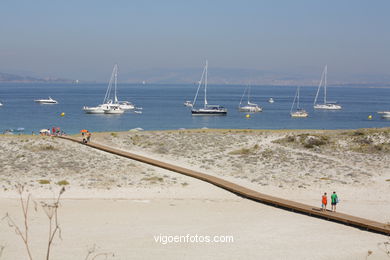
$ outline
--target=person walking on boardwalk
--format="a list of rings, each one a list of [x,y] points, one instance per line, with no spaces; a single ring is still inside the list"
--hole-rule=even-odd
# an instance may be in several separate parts
[[[326,210],[327,204],[327,194],[326,191],[322,197],[322,211],[326,211],[327,209]]]
[[[87,141],[86,139],[87,143],[90,142],[91,134],[92,133],[88,131],[86,135],[87,135]]]
[[[332,195],[331,194],[331,199],[332,211],[335,212],[336,212],[336,206],[338,202],[338,197],[335,191],[334,191]]]

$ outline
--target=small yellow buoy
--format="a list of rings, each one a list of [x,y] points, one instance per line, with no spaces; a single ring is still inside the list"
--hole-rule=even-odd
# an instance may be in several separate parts
[[[368,119],[372,119],[372,115],[370,115],[369,114]]]
[[[65,113],[63,111],[60,115],[61,117],[65,116]]]
[[[247,113],[246,118],[250,118],[250,115],[248,114]]]

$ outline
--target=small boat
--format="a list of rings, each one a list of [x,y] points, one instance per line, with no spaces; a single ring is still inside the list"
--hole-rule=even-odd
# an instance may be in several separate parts
[[[193,104],[191,111],[192,115],[226,115],[227,113],[227,109],[220,105],[209,105],[207,101],[207,79],[208,61],[206,61],[206,64],[203,71],[194,100],[192,104]],[[196,109],[194,108],[196,103],[197,97],[202,84],[204,78],[204,104],[203,108]]]
[[[0,100],[0,107],[4,105],[3,104]]]
[[[241,112],[262,112],[262,107],[259,107],[257,104],[253,103],[250,102],[250,87],[248,87],[246,88],[245,88],[244,92],[241,98],[238,109]],[[242,101],[246,92],[248,97],[247,104],[242,105]],[[248,89],[248,92],[247,90]]]
[[[290,110],[290,113],[291,117],[296,118],[303,118],[308,117],[308,114],[304,109],[300,108],[299,102],[300,96],[300,87],[298,87],[296,92],[292,106]],[[297,107],[295,111],[293,113],[293,110],[295,103],[297,104]],[[296,100],[297,102],[295,102]]]
[[[274,99],[272,97],[268,99],[269,104],[270,103],[274,103]]]
[[[331,110],[341,110],[342,108],[343,107],[335,102],[331,102],[327,101],[327,65],[325,65],[324,71],[323,71],[319,85],[314,102],[314,109]],[[322,84],[323,81],[324,83],[324,100],[323,104],[317,104],[317,100]]]
[[[133,105],[131,102],[127,101],[119,101],[118,103],[120,108],[123,110],[131,110],[135,109],[134,103]]]
[[[58,104],[58,102],[50,97],[47,99],[38,99],[34,100],[34,102],[42,104]]]
[[[193,106],[191,101],[188,101],[188,100],[184,102],[184,106],[191,107]]]
[[[376,113],[381,114],[381,117],[385,119],[390,119],[390,111],[380,111]]]

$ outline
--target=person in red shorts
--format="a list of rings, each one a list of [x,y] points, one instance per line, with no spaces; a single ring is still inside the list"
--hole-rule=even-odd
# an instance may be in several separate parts
[[[327,194],[326,191],[322,197],[322,211],[326,211],[327,203]]]

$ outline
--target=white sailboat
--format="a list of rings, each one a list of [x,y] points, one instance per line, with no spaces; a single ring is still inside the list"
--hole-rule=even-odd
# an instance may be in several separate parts
[[[250,102],[250,87],[248,87],[244,89],[244,92],[241,98],[238,109],[241,112],[260,112],[262,111],[262,107],[259,107],[257,104],[253,103]],[[242,105],[242,102],[244,97],[247,92],[247,103]]]
[[[58,102],[50,97],[46,99],[38,99],[34,100],[34,102],[42,104],[58,104]]]
[[[222,106],[218,105],[209,105],[207,101],[207,79],[208,61],[206,61],[206,64],[203,71],[198,87],[193,103],[192,102],[193,107],[191,111],[192,115],[226,115],[227,113],[227,109]],[[199,91],[199,90],[202,85],[203,80],[204,78],[204,104],[203,108],[196,109],[194,108],[195,106]]]
[[[110,79],[103,102],[103,103],[95,107],[90,107],[84,106],[83,109],[84,112],[90,114],[123,114],[126,110],[130,110],[136,108],[131,102],[127,101],[119,101],[117,97],[117,84],[118,66],[119,65],[115,64]],[[113,96],[113,97],[110,96],[113,88]]]
[[[298,87],[295,95],[293,103],[291,107],[290,112],[291,117],[297,118],[301,118],[308,117],[308,114],[304,109],[300,108],[299,99],[300,101],[300,87]],[[293,113],[293,111],[295,103],[297,104],[296,109]]]
[[[343,107],[335,102],[331,102],[327,101],[327,65],[325,65],[324,71],[323,71],[319,85],[314,102],[314,107],[315,109],[332,110],[339,110]],[[323,104],[317,104],[317,101],[322,84],[323,81],[324,83],[324,100]]]

